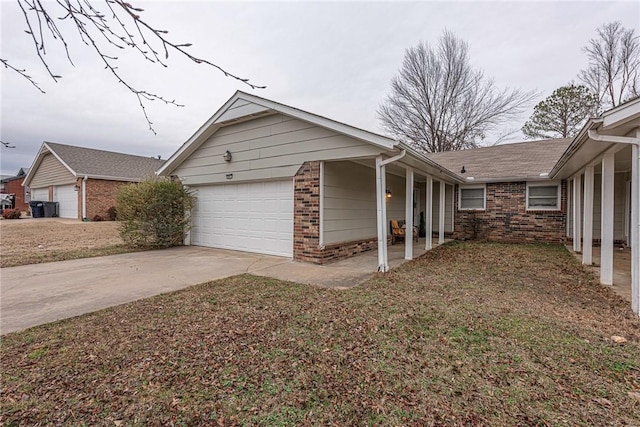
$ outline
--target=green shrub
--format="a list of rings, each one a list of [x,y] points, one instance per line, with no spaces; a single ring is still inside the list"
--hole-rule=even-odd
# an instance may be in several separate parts
[[[20,219],[21,215],[21,213],[20,209],[4,209],[2,212],[2,217],[6,219]]]
[[[194,206],[195,196],[178,181],[174,181],[167,178],[158,178],[120,187],[117,196],[117,203],[116,207],[118,219],[121,223],[120,234],[127,246],[145,248],[161,248],[182,245],[184,238],[190,227],[190,219],[189,212]]]

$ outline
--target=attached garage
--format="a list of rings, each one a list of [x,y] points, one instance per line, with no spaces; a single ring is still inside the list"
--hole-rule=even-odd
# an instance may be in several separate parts
[[[192,214],[192,227],[187,243],[194,245],[291,257],[296,261],[324,264],[379,247],[379,271],[387,271],[386,245],[378,245],[386,240],[386,210],[390,211],[391,218],[404,218],[412,209],[403,195],[412,194],[415,181],[414,171],[433,180],[453,184],[462,180],[453,173],[446,171],[419,153],[391,139],[266,99],[237,91],[158,171],[159,175],[171,177],[194,191],[197,198]],[[406,180],[410,170],[412,179]]]
[[[148,177],[153,176],[155,171],[165,162],[159,158],[139,156],[48,142],[44,142],[22,184],[31,188],[30,198],[34,201],[52,201],[58,203],[58,217],[74,219],[103,220],[110,217],[111,208],[115,206],[117,191],[121,186],[131,182],[139,182]]]
[[[75,190],[75,185],[62,185],[53,187],[53,201],[59,203],[58,210],[59,216],[62,218],[71,218],[75,219],[78,218],[78,191]]]
[[[293,257],[293,179],[286,180],[214,185],[194,188],[197,198],[196,207],[192,213],[191,244],[201,246],[252,252],[289,257]]]

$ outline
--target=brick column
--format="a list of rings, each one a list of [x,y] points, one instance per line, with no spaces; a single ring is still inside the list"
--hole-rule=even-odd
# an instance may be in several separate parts
[[[320,197],[320,162],[305,162],[299,169],[294,178],[294,223],[293,246],[293,256],[294,260],[307,262],[318,263],[322,263],[322,251],[319,245]]]

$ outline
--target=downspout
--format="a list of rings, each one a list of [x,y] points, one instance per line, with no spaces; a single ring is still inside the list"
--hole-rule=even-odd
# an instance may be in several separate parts
[[[87,221],[87,200],[86,187],[86,183],[88,178],[89,177],[85,175],[82,181],[82,217],[83,221]]]
[[[386,175],[385,166],[401,159],[406,155],[406,150],[402,149],[398,155],[384,160],[380,157],[376,158],[376,193],[377,209],[378,243],[378,265],[377,272],[389,272],[387,248],[387,224],[386,197]]]
[[[636,130],[636,137],[627,137],[611,136],[598,134],[596,130],[590,129],[588,133],[589,138],[599,142],[628,144],[632,144],[632,198],[631,202],[632,208],[631,248],[632,263],[631,264],[632,310],[636,315],[640,315],[640,242],[640,142],[640,130]]]

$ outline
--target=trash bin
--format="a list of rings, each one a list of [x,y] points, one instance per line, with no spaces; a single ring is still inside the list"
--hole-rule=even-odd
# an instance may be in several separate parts
[[[35,218],[40,218],[44,217],[44,202],[40,201],[30,201],[29,203],[32,213],[32,217]]]
[[[45,201],[47,202],[43,202],[44,206],[44,217],[50,218],[53,217],[58,217],[59,215],[58,206],[58,202],[53,202]]]

